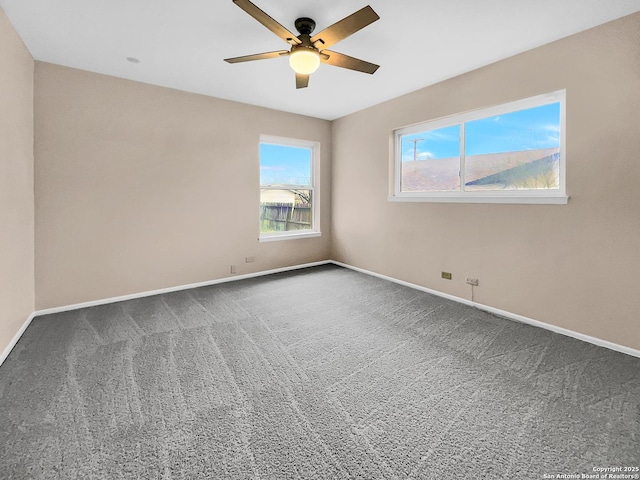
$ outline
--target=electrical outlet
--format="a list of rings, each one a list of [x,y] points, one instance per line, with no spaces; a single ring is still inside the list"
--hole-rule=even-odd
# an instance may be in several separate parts
[[[237,272],[237,266],[235,265],[231,265],[230,269],[230,273],[232,274],[236,274]]]
[[[247,263],[251,263],[255,262],[255,256],[247,256],[249,257],[245,257],[245,262]]]
[[[467,278],[466,281],[467,284],[474,286],[478,286],[478,279],[476,278]]]
[[[444,279],[451,280],[452,278],[452,274],[449,272],[443,272],[445,271],[441,272],[441,277]]]

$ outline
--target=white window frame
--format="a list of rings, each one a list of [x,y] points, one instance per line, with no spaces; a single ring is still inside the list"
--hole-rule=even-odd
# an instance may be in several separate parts
[[[476,203],[544,204],[567,204],[569,198],[566,193],[566,160],[565,155],[566,133],[566,89],[490,107],[444,117],[393,130],[392,141],[391,176],[389,201],[400,202]],[[464,191],[465,160],[464,129],[466,122],[549,104],[560,103],[560,142],[559,165],[559,188],[550,190],[468,191]],[[435,192],[401,192],[402,147],[400,138],[404,135],[455,126],[460,125],[460,191]]]
[[[320,224],[320,143],[316,141],[262,134],[259,140],[260,144],[269,144],[283,146],[307,148],[311,149],[311,174],[310,185],[287,185],[287,187],[298,189],[310,190],[312,194],[312,228],[308,230],[303,230],[283,232],[273,232],[265,233],[261,232],[260,217],[258,214],[258,221],[259,241],[266,242],[304,238],[317,237],[321,237]],[[260,190],[266,187],[259,185]],[[282,187],[276,188],[272,189],[282,189]]]

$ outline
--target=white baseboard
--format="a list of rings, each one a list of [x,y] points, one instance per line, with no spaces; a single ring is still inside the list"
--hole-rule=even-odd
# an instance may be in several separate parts
[[[5,348],[0,355],[0,366],[1,366],[17,343],[33,319],[37,315],[33,311],[27,319],[16,333],[9,343]]]
[[[505,318],[551,331],[589,343],[640,358],[640,350],[638,350],[584,334],[561,327],[546,323],[520,315],[475,302],[431,289],[357,267],[332,260],[333,264],[399,284],[464,304],[469,305]]]
[[[0,355],[0,367],[5,360],[35,316],[57,313],[112,303],[161,294],[241,280],[328,264],[333,264],[428,293],[483,310],[509,319],[541,328],[616,351],[640,358],[640,350],[635,349],[536,320],[520,315],[478,303],[462,298],[374,272],[333,260],[322,261],[309,263],[223,278],[202,282],[183,285],[98,300],[57,307],[35,311],[31,314]]]
[[[195,288],[236,281],[268,275],[333,263],[329,260],[309,263],[240,275],[236,275],[208,281],[170,287],[120,296],[57,307],[39,310],[34,312],[35,316],[57,313],[95,306],[118,302],[150,296]]]

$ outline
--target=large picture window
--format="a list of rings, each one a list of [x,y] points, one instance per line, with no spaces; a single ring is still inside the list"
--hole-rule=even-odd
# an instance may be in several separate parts
[[[565,91],[553,93],[452,116],[399,129],[394,132],[394,171],[392,200],[408,201],[511,203],[567,203],[565,187],[564,129],[565,125]]]
[[[319,143],[303,140],[263,135],[260,139],[260,240],[264,241],[298,237],[319,236],[319,194],[317,186],[318,181]]]

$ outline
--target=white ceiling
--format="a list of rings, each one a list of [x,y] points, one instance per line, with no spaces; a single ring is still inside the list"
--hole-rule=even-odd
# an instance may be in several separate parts
[[[307,16],[316,20],[316,33],[369,3],[382,18],[331,48],[336,51],[382,65],[374,76],[325,65],[310,77],[309,89],[296,90],[294,76],[286,57],[231,65],[224,62],[225,58],[288,48],[288,45],[228,0],[0,0],[0,4],[36,60],[48,62],[148,83],[331,120],[400,95],[640,10],[640,0],[255,0],[255,4],[294,33],[295,18]],[[128,62],[127,57],[139,58],[140,64]]]

